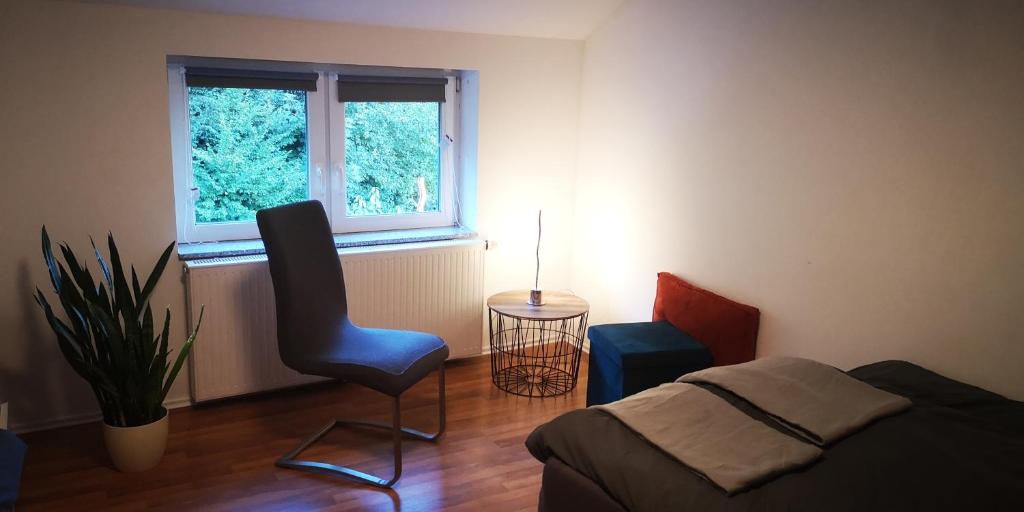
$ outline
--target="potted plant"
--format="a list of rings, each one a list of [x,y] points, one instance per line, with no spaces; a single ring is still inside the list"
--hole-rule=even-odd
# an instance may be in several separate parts
[[[170,309],[166,310],[161,330],[156,332],[150,301],[152,294],[173,250],[173,242],[168,245],[145,281],[141,281],[134,267],[130,267],[130,282],[126,276],[113,236],[108,234],[109,265],[93,241],[92,245],[102,278],[97,284],[86,265],[82,265],[66,242],[59,245],[65,263],[59,263],[54,256],[47,231],[42,227],[42,251],[52,285],[67,320],[58,317],[41,291],[37,287],[35,296],[57,338],[58,345],[69,364],[92,388],[103,415],[105,444],[116,468],[126,472],[142,471],[157,465],[165,451],[168,429],[168,413],[162,404],[191,349],[202,321],[202,309],[196,327],[185,341],[173,364],[169,364]]]

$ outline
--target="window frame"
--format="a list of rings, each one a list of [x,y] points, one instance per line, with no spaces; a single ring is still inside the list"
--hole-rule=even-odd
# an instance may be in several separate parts
[[[448,80],[445,89],[446,101],[440,104],[439,141],[441,145],[441,169],[439,211],[435,212],[352,217],[347,216],[345,168],[345,103],[338,101],[337,73],[315,70],[318,74],[316,91],[306,91],[307,137],[307,170],[308,198],[321,201],[327,211],[334,234],[453,226],[457,226],[457,148],[458,94],[455,74],[444,74]],[[168,82],[172,160],[177,238],[179,243],[231,241],[258,239],[260,235],[255,221],[247,221],[201,224],[195,222],[195,201],[188,96],[185,74],[186,64],[168,65]]]

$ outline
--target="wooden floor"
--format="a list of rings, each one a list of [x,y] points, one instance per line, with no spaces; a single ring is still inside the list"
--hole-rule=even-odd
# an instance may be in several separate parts
[[[449,363],[447,374],[448,431],[438,444],[404,441],[404,474],[392,491],[375,490],[336,478],[277,468],[273,461],[335,417],[388,420],[390,399],[359,386],[331,383],[203,406],[173,410],[170,417],[170,437],[166,456],[157,468],[138,474],[123,474],[112,469],[104,450],[100,425],[95,423],[24,435],[29,447],[18,510],[24,512],[39,510],[184,510],[307,511],[392,510],[415,511],[450,510],[480,511],[536,510],[542,465],[525,450],[524,439],[537,426],[563,412],[585,406],[586,360],[581,367],[579,386],[569,394],[554,398],[530,399],[506,394],[491,385],[489,359],[483,357]],[[386,433],[338,429],[302,455],[306,457],[355,467],[381,475],[391,474],[390,439]],[[436,378],[429,376],[403,396],[403,424],[432,431],[436,420]]]

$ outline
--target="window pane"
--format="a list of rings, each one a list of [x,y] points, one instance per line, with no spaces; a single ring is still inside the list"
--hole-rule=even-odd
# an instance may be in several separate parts
[[[255,220],[255,212],[260,209],[308,199],[306,96],[304,91],[227,88],[190,87],[188,91],[194,184],[200,191],[195,204],[196,224]]]
[[[440,132],[440,103],[373,102],[347,102],[345,108],[345,129],[346,199],[348,216],[358,216],[438,212],[441,169],[439,136]]]

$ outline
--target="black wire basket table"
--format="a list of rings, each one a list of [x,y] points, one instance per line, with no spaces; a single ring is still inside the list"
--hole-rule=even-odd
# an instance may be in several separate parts
[[[544,305],[534,306],[528,304],[529,290],[502,292],[488,298],[492,380],[497,387],[509,393],[530,397],[545,397],[561,395],[574,389],[577,383],[589,308],[589,304],[583,299],[569,293],[544,291]]]

